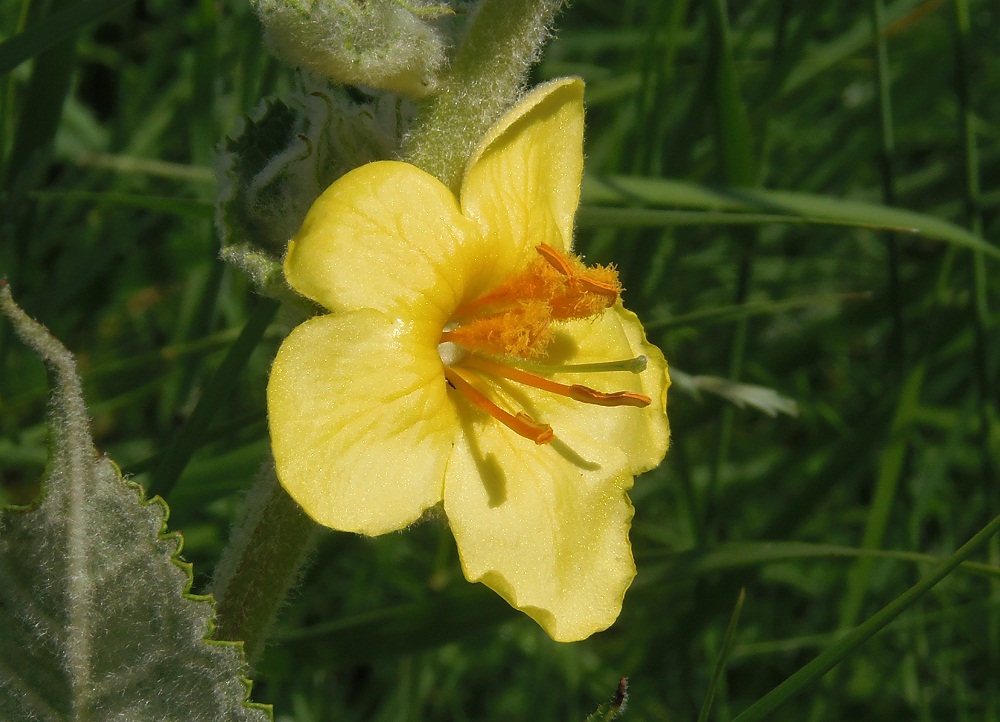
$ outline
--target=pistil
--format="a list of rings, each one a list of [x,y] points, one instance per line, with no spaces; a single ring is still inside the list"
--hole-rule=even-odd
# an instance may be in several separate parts
[[[476,369],[488,374],[511,380],[518,383],[570,398],[580,402],[609,407],[621,406],[646,407],[651,403],[651,399],[644,395],[627,391],[609,392],[601,392],[579,384],[568,385],[559,383],[535,374],[477,355],[471,355],[462,362],[464,367]]]

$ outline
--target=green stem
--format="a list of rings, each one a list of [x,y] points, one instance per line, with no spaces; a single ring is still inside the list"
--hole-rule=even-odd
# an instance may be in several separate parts
[[[972,254],[973,291],[970,310],[974,332],[974,353],[979,423],[979,445],[983,451],[980,464],[987,507],[993,514],[1000,513],[1000,496],[996,482],[995,460],[990,451],[990,435],[995,423],[994,390],[990,372],[989,345],[990,310],[987,300],[986,259],[980,250]],[[983,235],[984,222],[981,204],[980,168],[972,99],[972,65],[968,47],[971,24],[968,0],[953,0],[956,73],[956,93],[958,97],[961,120],[960,128],[965,174],[965,213],[968,226],[976,235]],[[1000,620],[995,614],[990,615],[986,630],[987,646],[986,675],[995,679],[1000,668]],[[1000,718],[1000,695],[994,684],[987,691],[984,719],[993,722]],[[1000,541],[995,536],[989,546],[989,561],[994,564],[1000,563]],[[995,608],[1000,604],[1000,583],[993,579],[990,584],[988,595]]]
[[[439,91],[422,103],[419,113],[404,148],[403,159],[431,173],[457,192],[467,160],[480,138],[522,92],[530,65],[537,59],[541,47],[548,36],[548,28],[564,0],[482,0],[445,77],[441,81]]]
[[[707,69],[712,95],[716,145],[720,154],[723,176],[728,184],[743,187],[756,185],[757,167],[752,146],[752,136],[747,109],[741,94],[728,25],[728,10],[726,0],[713,0],[706,5],[708,28],[708,60]],[[728,458],[735,413],[730,405],[722,410],[702,512],[704,516],[702,521],[710,539],[713,531],[710,521],[722,471]],[[737,286],[734,301],[737,306],[745,305],[751,291],[757,233],[746,228],[736,234],[740,239],[737,243],[739,258]],[[734,332],[730,354],[729,378],[735,381],[742,375],[748,334],[748,317],[742,315]]]
[[[735,641],[739,618],[746,595],[745,588],[741,588],[728,626],[718,653],[710,682],[698,718],[697,722],[707,722],[717,690],[723,681],[723,677],[728,659]]]
[[[871,549],[881,546],[896,498],[907,455],[907,444],[900,430],[909,422],[908,391],[912,384],[918,394],[924,376],[919,368],[904,381],[906,367],[900,279],[900,256],[895,232],[886,232],[882,234],[887,250],[888,295],[892,325],[887,345],[887,357],[897,381],[903,384],[890,441],[880,460],[876,490],[870,506],[862,542],[862,548]],[[883,202],[890,207],[897,204],[896,176],[894,167],[895,147],[885,13],[882,0],[868,0],[873,48],[874,79],[876,84],[880,147],[879,168]],[[854,626],[870,589],[870,583],[874,568],[873,558],[862,558],[848,576],[846,590],[842,600],[839,619],[840,627]],[[825,714],[818,696],[813,702],[809,722],[816,722]],[[825,687],[828,691],[834,688],[839,679],[836,671],[825,679]]]
[[[896,205],[897,199],[895,164],[895,146],[890,85],[891,81],[887,49],[885,12],[882,0],[871,0],[870,9],[874,49],[875,80],[878,91],[878,104],[881,152],[880,169],[883,201],[890,206]],[[888,293],[891,307],[892,327],[888,348],[890,359],[898,378],[903,378],[905,366],[905,342],[901,295],[900,272],[900,258],[896,233],[884,233],[888,254]]]
[[[246,655],[251,664],[258,656],[272,624],[289,590],[298,578],[316,539],[318,527],[278,483],[273,464],[267,464],[249,494],[241,517],[234,529],[230,543],[217,566],[212,584],[212,592],[216,599],[217,626],[214,638],[232,641],[243,641]]]

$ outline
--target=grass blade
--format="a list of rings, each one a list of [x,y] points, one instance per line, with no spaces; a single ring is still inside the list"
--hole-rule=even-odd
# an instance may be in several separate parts
[[[841,199],[798,192],[745,188],[714,187],[683,181],[622,176],[609,176],[600,178],[589,177],[584,181],[583,202],[593,205],[639,204],[657,207],[669,206],[718,211],[738,211],[777,214],[822,219],[826,222],[867,227],[880,227],[943,241],[957,247],[980,251],[991,258],[1000,259],[1000,251],[977,234],[945,220],[918,212],[861,201]]]
[[[162,461],[153,474],[149,487],[149,496],[158,495],[165,497],[176,483],[197,447],[222,402],[235,385],[241,371],[262,337],[278,309],[278,304],[270,299],[260,299],[243,330],[215,372],[190,416],[174,437],[165,453]]]
[[[132,0],[78,0],[64,8],[45,17],[40,21],[33,24],[22,32],[9,38],[0,44],[0,76],[4,75],[23,62],[40,54],[57,43],[69,37],[91,23],[134,1]]]
[[[922,579],[867,620],[849,631],[845,635],[735,718],[732,722],[757,722],[768,718],[771,713],[805,688],[818,680],[869,639],[883,629],[955,569],[974,552],[984,545],[1000,531],[1000,516],[997,516],[984,527],[950,557]]]
[[[710,683],[706,692],[706,696],[699,713],[698,722],[707,722],[714,698],[726,666],[727,661],[735,640],[738,622],[746,594],[745,589],[741,588],[728,626],[724,636],[723,641],[716,659],[715,665]]]

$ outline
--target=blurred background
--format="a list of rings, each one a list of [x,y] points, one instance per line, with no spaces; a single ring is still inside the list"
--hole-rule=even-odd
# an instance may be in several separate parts
[[[558,644],[486,589],[465,582],[443,517],[377,540],[326,532],[254,676],[254,700],[273,703],[277,720],[584,720],[629,677],[629,720],[731,720],[761,700],[786,702],[775,718],[801,720],[1000,720],[1000,543],[994,538],[860,648],[846,649],[843,634],[894,603],[999,513],[996,320],[1000,166],[1000,9],[993,0],[832,0],[802,4],[785,0],[576,0],[562,15],[533,80],[576,73],[587,80],[587,172],[578,224],[578,247],[590,262],[617,263],[633,309],[675,369],[669,407],[674,441],[664,466],[636,480],[632,537],[639,572],[617,625],[583,643]],[[270,359],[293,321],[282,311],[271,321],[247,280],[220,260],[215,225],[216,147],[265,96],[290,92],[295,72],[267,54],[255,15],[241,0],[24,0],[0,5],[0,33],[6,39],[45,16],[75,6],[78,18],[54,23],[24,46],[0,45],[0,268],[19,302],[77,354],[98,446],[136,480],[163,491],[203,591],[242,498],[268,451],[264,393]],[[32,500],[46,461],[45,370],[4,325],[0,327],[0,494],[9,501]],[[796,696],[773,690],[811,660],[825,653],[837,667]],[[204,398],[213,399],[214,417],[191,416]],[[212,380],[226,358],[232,389]],[[742,588],[746,595],[732,635],[726,636]]]

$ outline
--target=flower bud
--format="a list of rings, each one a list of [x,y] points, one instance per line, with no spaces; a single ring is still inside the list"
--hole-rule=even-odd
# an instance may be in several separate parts
[[[411,111],[410,103],[390,94],[382,94],[363,103],[352,99],[345,90],[303,73],[297,90],[286,99],[265,98],[237,133],[222,142],[219,154],[220,195],[217,205],[217,223],[224,248],[237,243],[264,249],[279,259],[283,256],[287,242],[298,229],[310,206],[326,187],[349,170],[372,161],[389,158],[396,154]]]
[[[454,13],[447,5],[430,3],[425,0],[251,0],[265,28],[268,41],[274,53],[287,61],[342,84],[368,86],[400,93],[412,97],[420,97],[434,90],[438,73],[445,61],[444,35],[433,21]]]

